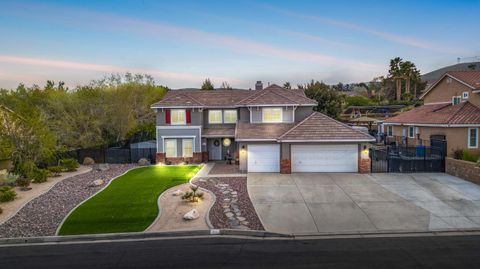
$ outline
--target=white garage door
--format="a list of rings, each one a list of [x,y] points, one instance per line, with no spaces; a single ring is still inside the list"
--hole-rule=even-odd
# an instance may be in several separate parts
[[[358,145],[355,144],[351,145],[339,144],[341,145],[291,145],[291,156],[292,172],[358,172]]]
[[[248,145],[248,172],[280,172],[280,145]]]

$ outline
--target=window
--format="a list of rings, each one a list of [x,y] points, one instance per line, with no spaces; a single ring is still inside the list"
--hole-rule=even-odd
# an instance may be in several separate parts
[[[193,155],[193,139],[183,139],[182,141],[183,153],[183,157],[192,157]]]
[[[463,94],[463,99],[468,99],[469,97],[469,92],[463,92],[462,96]]]
[[[186,111],[183,109],[172,109],[171,112],[171,124],[174,125],[185,125],[186,123]]]
[[[177,140],[175,139],[165,139],[164,143],[165,147],[166,158],[167,157],[177,157]]]
[[[410,126],[408,130],[408,134],[409,138],[415,138],[415,128],[414,126]]]
[[[275,123],[282,122],[282,108],[263,108],[262,112],[263,122],[268,123]]]
[[[209,123],[214,124],[221,124],[222,122],[222,111],[220,110],[209,110],[209,116],[208,114]]]
[[[452,99],[452,104],[455,105],[460,103],[461,101],[461,96],[453,96]]]
[[[468,148],[478,148],[478,147],[479,133],[478,135],[479,128],[469,128],[468,131]]]
[[[236,123],[237,119],[237,110],[224,110],[224,123]]]
[[[392,137],[393,137],[393,126],[387,126],[387,136]]]

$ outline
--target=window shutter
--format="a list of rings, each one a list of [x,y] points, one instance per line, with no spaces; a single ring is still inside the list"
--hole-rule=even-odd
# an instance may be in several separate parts
[[[166,112],[165,116],[165,120],[166,124],[170,124],[171,122],[171,111],[172,110],[168,109],[164,111]]]
[[[191,109],[187,109],[186,112],[186,123],[189,124],[191,123]]]

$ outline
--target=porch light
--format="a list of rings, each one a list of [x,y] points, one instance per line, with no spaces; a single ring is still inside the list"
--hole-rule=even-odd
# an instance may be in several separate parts
[[[246,149],[244,144],[241,148],[240,153],[241,155],[245,155],[246,153]]]
[[[363,150],[361,152],[361,158],[364,159],[369,159],[369,150],[365,144],[363,147]]]
[[[228,138],[224,138],[223,141],[223,146],[227,147],[231,145],[231,140]]]

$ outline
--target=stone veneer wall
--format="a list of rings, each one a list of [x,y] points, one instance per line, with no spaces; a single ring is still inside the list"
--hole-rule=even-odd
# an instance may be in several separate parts
[[[480,185],[480,167],[478,167],[476,163],[471,162],[467,161],[454,159],[449,157],[445,158],[445,169],[446,173],[469,181]]]
[[[371,173],[371,159],[369,158],[367,159],[360,159],[359,162],[359,173],[365,174],[366,173]]]
[[[280,173],[283,174],[291,174],[291,161],[287,159],[282,159],[280,165]]]
[[[194,163],[200,163],[204,162],[204,160],[205,156],[208,160],[208,152],[207,154],[200,152],[194,152],[192,157],[171,157],[167,158],[164,153],[157,153],[156,156],[156,162],[159,163],[165,163],[178,164],[183,162]]]

